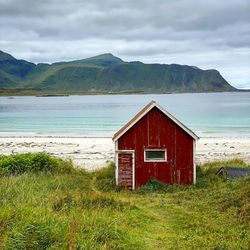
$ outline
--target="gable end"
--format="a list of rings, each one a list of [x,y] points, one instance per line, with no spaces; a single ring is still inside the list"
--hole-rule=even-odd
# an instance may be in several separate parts
[[[123,135],[135,124],[151,110],[155,107],[159,110],[176,124],[182,129],[190,136],[195,140],[198,140],[199,138],[194,132],[189,129],[183,124],[159,105],[156,102],[152,101],[146,106],[133,118],[116,133],[114,135],[112,139],[114,141],[116,141]]]

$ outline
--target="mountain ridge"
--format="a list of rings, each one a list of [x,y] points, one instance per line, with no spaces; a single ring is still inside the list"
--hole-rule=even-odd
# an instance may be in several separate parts
[[[235,91],[236,89],[229,84],[216,69],[203,70],[195,66],[182,65],[176,64],[157,64],[159,63],[146,64],[139,61],[126,62],[110,53],[103,54],[79,60],[75,60],[66,62],[58,62],[50,64],[42,63],[36,64],[23,60],[19,60],[10,55],[0,50],[0,88],[13,87],[25,87],[38,88],[44,91],[97,91],[112,92],[128,90],[151,92],[210,92]]]

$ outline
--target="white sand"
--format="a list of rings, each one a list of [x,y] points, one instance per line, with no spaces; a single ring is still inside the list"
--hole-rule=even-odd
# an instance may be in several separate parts
[[[232,137],[228,138],[224,137],[226,138],[200,138],[196,145],[196,163],[200,163],[201,164],[209,161],[224,160],[229,160],[235,158],[239,158],[243,159],[246,163],[250,164],[250,137]]]
[[[31,152],[33,153],[45,151],[57,157],[64,159],[71,158],[75,165],[89,170],[93,170],[99,168],[104,167],[109,160],[114,160],[114,144],[111,138],[97,138],[75,137],[41,137],[37,136],[29,137],[24,137],[20,136],[16,137],[9,137],[5,136],[0,138],[0,154],[8,155],[12,153],[16,154],[21,153]],[[202,138],[197,142],[196,153],[196,163],[203,163],[208,161],[221,160],[225,160],[235,158],[241,158],[250,164],[250,137],[244,138],[237,137],[235,138]]]

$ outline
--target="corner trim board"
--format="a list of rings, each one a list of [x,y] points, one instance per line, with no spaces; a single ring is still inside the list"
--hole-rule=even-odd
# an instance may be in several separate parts
[[[118,152],[117,154],[118,148],[118,141],[115,141],[115,171],[116,185],[118,185]]]
[[[197,141],[193,140],[193,184],[196,184],[196,165],[195,161],[196,149],[196,142]]]

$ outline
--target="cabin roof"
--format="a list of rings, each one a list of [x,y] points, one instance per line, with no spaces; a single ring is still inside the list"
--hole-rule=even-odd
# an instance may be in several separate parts
[[[165,115],[169,118],[176,124],[181,128],[195,140],[198,140],[199,138],[195,133],[188,128],[182,123],[178,120],[172,115],[164,109],[158,104],[154,101],[152,101],[146,106],[137,114],[126,124],[116,133],[114,135],[112,139],[114,141],[116,141],[124,134],[135,124],[151,110],[155,107],[157,108]]]
[[[245,168],[229,167],[221,167],[217,172],[216,174],[218,175],[222,175],[227,177],[231,179],[234,179],[243,178],[250,175],[250,170],[249,168]]]

